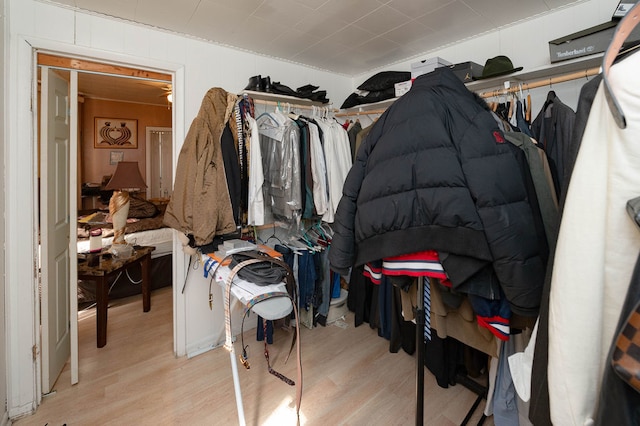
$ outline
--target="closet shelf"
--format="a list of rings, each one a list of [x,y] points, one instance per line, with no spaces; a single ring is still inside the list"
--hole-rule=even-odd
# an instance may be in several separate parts
[[[468,89],[478,93],[492,89],[496,89],[500,90],[504,88],[504,82],[508,81],[514,83],[512,87],[520,83],[524,84],[533,81],[540,81],[546,78],[551,79],[572,73],[576,73],[584,71],[584,77],[587,78],[593,74],[590,70],[601,65],[603,54],[596,54],[587,57],[583,57],[548,65],[531,70],[523,71],[490,79],[473,81],[465,84]],[[335,116],[353,116],[371,114],[380,114],[399,98],[396,97],[374,103],[358,105],[347,109],[343,109]]]
[[[465,84],[471,90],[477,92],[487,89],[502,88],[505,81],[517,83],[525,83],[529,81],[555,77],[567,74],[581,71],[585,71],[591,68],[600,66],[602,61],[603,54],[597,54],[586,57],[583,57],[548,65],[531,70],[525,70],[515,73],[507,75],[484,80],[478,80]]]
[[[323,103],[304,98],[300,98],[292,96],[256,91],[245,90],[240,93],[240,95],[245,95],[245,94],[255,100],[277,103],[279,102],[284,104],[288,103],[292,106],[297,105],[310,106],[314,106],[322,108],[328,107],[330,108],[332,104],[331,102],[324,104]]]
[[[342,116],[359,115],[370,113],[375,114],[375,111],[384,110],[395,102],[399,98],[397,97],[392,98],[380,101],[374,103],[362,104],[349,108],[341,109],[338,116]]]

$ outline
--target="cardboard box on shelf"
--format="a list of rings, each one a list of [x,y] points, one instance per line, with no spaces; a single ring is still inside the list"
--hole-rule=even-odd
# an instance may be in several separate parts
[[[470,61],[460,63],[448,66],[460,80],[466,83],[473,81],[478,77],[481,77],[483,72],[484,66]]]
[[[618,21],[614,20],[550,41],[549,40],[550,60],[553,63],[600,53],[605,52],[613,38]],[[628,36],[624,45],[623,49],[633,44],[637,44],[640,39],[640,27],[636,27]]]
[[[407,80],[407,81],[396,83],[394,85],[395,93],[395,97],[399,97],[408,92],[410,89],[412,85],[412,81],[411,80]]]
[[[438,67],[447,66],[452,65],[452,63],[443,59],[439,57],[433,57],[411,64],[411,77],[412,81],[419,76],[425,74],[429,73],[433,71]]]
[[[620,19],[625,16],[628,12],[637,2],[637,0],[620,0],[620,1],[614,12],[612,16],[612,19]]]
[[[567,60],[575,58],[604,52],[610,43],[612,39],[617,22],[611,21],[550,41],[549,40],[550,59],[551,63]]]

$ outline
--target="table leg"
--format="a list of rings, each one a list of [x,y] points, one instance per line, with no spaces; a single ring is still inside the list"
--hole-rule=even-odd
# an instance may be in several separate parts
[[[102,276],[103,277],[95,277],[96,287],[96,309],[97,341],[97,347],[101,348],[106,345],[107,337],[107,324],[108,302],[108,285],[106,277]]]
[[[152,255],[148,254],[141,259],[142,277],[142,286],[143,308],[143,312],[150,312],[150,274],[151,264],[150,259]]]

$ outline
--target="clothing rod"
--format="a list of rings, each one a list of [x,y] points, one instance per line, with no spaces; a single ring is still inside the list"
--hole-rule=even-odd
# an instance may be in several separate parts
[[[378,109],[376,110],[363,111],[347,112],[342,112],[334,114],[336,117],[349,116],[370,115],[376,115],[384,113],[386,109]]]
[[[520,92],[522,90],[527,90],[556,84],[588,77],[596,75],[600,73],[600,67],[596,67],[556,77],[552,77],[535,81],[530,83],[515,84],[514,86],[507,89],[500,89],[488,92],[484,92],[479,95],[484,98],[503,96],[507,94]]]
[[[252,100],[254,104],[258,104],[274,106],[295,108],[300,109],[314,110],[322,111],[326,110],[330,112],[340,111],[326,106],[310,105],[301,104],[297,104],[285,101],[274,101],[252,98],[249,96]]]

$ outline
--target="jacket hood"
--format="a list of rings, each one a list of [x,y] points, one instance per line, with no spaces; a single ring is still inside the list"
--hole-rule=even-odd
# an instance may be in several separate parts
[[[208,90],[204,97],[197,117],[201,119],[211,128],[209,130],[214,134],[219,134],[222,130],[228,121],[235,105],[237,99],[237,95],[230,93],[219,87],[215,87]]]
[[[439,67],[432,72],[418,76],[412,84],[412,88],[421,88],[440,87],[460,93],[465,93],[469,94],[469,91],[464,84],[455,75],[448,67]]]
[[[452,70],[447,67],[438,67],[433,72],[417,77],[412,86],[419,89],[424,88],[437,87],[452,91],[459,95],[471,98],[486,111],[491,111],[485,100],[476,93],[469,90],[463,82],[454,74]]]

